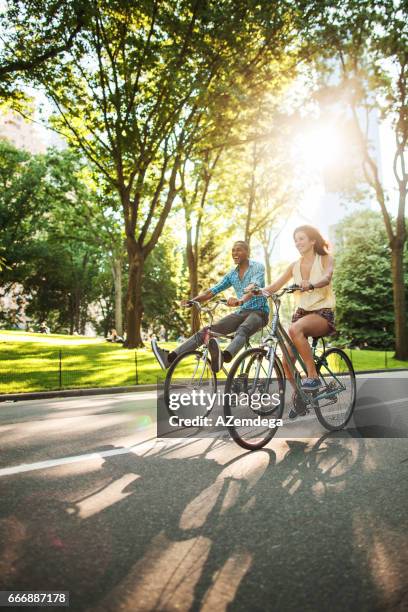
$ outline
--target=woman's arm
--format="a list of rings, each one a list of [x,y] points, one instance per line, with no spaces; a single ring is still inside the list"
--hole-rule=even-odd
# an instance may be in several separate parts
[[[322,256],[322,262],[325,275],[317,282],[312,284],[314,288],[321,288],[327,286],[331,281],[333,273],[334,267],[334,262],[333,258],[329,255]]]
[[[269,294],[274,293],[277,291],[291,279],[293,275],[293,269],[294,263],[292,263],[284,273],[280,275],[278,279],[268,287],[263,288],[264,292]],[[253,287],[253,283],[245,288],[245,292],[249,291],[250,292]],[[244,298],[246,302],[250,298]],[[249,297],[252,297],[251,293]]]
[[[284,286],[293,276],[293,269],[294,263],[292,263],[282,275],[273,283],[271,285],[264,288],[264,292],[270,294],[274,293]]]

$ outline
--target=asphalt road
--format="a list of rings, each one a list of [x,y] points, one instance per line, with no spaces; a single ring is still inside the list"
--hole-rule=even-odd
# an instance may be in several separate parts
[[[72,610],[113,611],[187,610],[278,611],[408,610],[408,451],[406,417],[408,410],[408,377],[393,378],[377,375],[360,381],[359,405],[352,431],[328,435],[311,415],[281,429],[280,436],[259,452],[245,452],[227,438],[156,439],[155,405],[153,393],[71,398],[0,404],[0,590],[69,590]]]

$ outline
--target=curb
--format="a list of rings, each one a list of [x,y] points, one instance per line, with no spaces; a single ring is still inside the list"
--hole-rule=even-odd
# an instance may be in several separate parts
[[[401,372],[408,371],[408,368],[389,368],[385,369],[365,370],[361,370],[355,371],[356,376],[357,375],[366,374],[371,374],[389,372]]]
[[[82,396],[105,395],[121,393],[152,391],[157,389],[157,384],[146,384],[144,385],[138,385],[123,387],[109,387],[82,389],[73,389],[37,392],[28,393],[6,394],[0,395],[0,402],[14,401],[13,402],[26,400],[49,399],[59,397],[73,397]],[[408,368],[387,368],[389,369],[366,370],[356,371],[356,375],[367,374],[371,374],[389,372],[395,372],[408,371]]]
[[[6,394],[0,395],[0,402],[13,401],[33,400],[42,399],[48,399],[58,397],[74,397],[81,396],[104,395],[121,393],[138,392],[156,390],[158,384],[147,384],[145,385],[123,387],[111,387],[80,389],[73,389],[37,392],[10,394]]]

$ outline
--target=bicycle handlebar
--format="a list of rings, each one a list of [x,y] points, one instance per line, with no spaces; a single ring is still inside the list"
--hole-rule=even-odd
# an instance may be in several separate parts
[[[195,307],[200,311],[213,311],[220,304],[227,304],[227,300],[225,298],[221,298],[213,302],[213,307],[211,308],[208,306],[202,306],[201,303],[195,300],[191,300],[187,301],[184,307]]]
[[[260,287],[255,285],[251,292],[255,295],[264,295],[264,297],[266,297],[274,299],[278,298],[287,293],[293,293],[296,291],[301,290],[301,286],[296,284],[294,284],[286,287],[279,291],[280,292],[269,294],[264,294],[263,292],[263,288]]]

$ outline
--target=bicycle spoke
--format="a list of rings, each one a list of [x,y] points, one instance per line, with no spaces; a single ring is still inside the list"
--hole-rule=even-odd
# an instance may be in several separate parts
[[[272,423],[281,418],[284,404],[284,388],[283,379],[279,368],[276,364],[272,377],[268,377],[269,364],[264,349],[252,349],[242,354],[234,364],[229,374],[226,385],[226,397],[224,407],[226,417],[233,417],[235,423],[228,429],[236,442],[245,448],[254,449],[263,447],[273,436],[277,429]]]
[[[356,390],[355,375],[350,361],[343,351],[334,348],[327,350],[320,362],[318,369],[318,373],[323,385],[315,397],[315,408],[317,417],[324,427],[330,430],[342,429],[349,420],[355,405]]]

